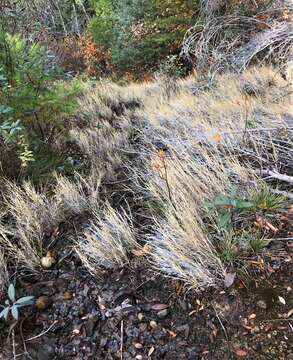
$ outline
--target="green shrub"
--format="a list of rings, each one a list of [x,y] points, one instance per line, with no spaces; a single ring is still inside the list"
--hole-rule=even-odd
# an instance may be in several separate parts
[[[113,65],[118,70],[124,71],[141,72],[157,69],[160,63],[169,55],[179,52],[182,40],[186,30],[193,24],[193,17],[197,7],[193,1],[189,0],[126,0],[93,0],[96,15],[90,24],[89,29],[97,46],[103,46],[111,51]]]
[[[22,169],[27,169],[34,160],[35,147],[40,144],[51,144],[55,139],[56,135],[67,131],[63,119],[74,112],[76,105],[75,97],[79,88],[78,81],[65,82],[61,80],[61,71],[55,68],[44,48],[35,43],[29,44],[18,35],[1,32],[0,38],[0,147],[18,157]],[[6,164],[2,164],[2,171],[5,171]]]

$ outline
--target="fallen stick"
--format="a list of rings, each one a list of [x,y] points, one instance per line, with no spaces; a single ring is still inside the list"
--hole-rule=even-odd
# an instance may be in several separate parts
[[[123,345],[124,337],[123,339],[124,327],[124,323],[122,319],[121,324],[121,338],[120,353],[120,359],[123,360]]]
[[[267,170],[257,170],[256,172],[261,175],[266,175],[271,177],[272,178],[282,181],[287,182],[293,184],[293,176],[290,176],[285,174],[281,174],[275,171]]]
[[[34,340],[44,335],[50,331],[57,322],[58,324],[58,320],[55,321],[50,325],[48,329],[37,335],[28,339],[23,340],[26,342]]]
[[[272,189],[272,192],[276,194],[281,195],[291,200],[293,200],[293,193],[290,193],[288,192],[275,189]]]

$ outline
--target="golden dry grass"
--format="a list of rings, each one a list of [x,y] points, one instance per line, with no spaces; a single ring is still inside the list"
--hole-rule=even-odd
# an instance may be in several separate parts
[[[76,246],[76,250],[84,264],[92,274],[96,274],[98,270],[105,269],[110,269],[123,266],[128,263],[128,252],[137,246],[134,233],[133,227],[131,223],[131,219],[124,213],[120,213],[108,205],[102,214],[94,213],[89,225],[80,236]]]
[[[77,144],[88,165],[84,174],[75,174],[74,178],[57,177],[52,197],[48,198],[44,192],[37,193],[28,183],[21,188],[10,183],[6,188],[7,209],[13,222],[4,228],[18,241],[12,242],[6,238],[6,247],[13,257],[31,269],[39,263],[40,250],[43,245],[44,229],[61,221],[87,213],[89,218],[87,226],[78,230],[78,240],[75,244],[76,251],[87,268],[94,274],[104,268],[120,267],[128,263],[128,251],[146,241],[153,249],[149,259],[152,268],[169,276],[183,280],[188,286],[196,288],[217,284],[223,277],[224,267],[219,258],[209,227],[215,226],[213,217],[209,213],[206,203],[218,195],[227,193],[232,186],[242,189],[258,188],[259,179],[253,169],[257,170],[267,167],[285,169],[292,153],[292,76],[289,71],[285,80],[278,70],[268,67],[250,69],[241,75],[225,74],[218,77],[210,87],[205,87],[196,74],[186,79],[175,81],[163,78],[150,82],[123,87],[107,82],[84,85],[84,95],[80,101],[80,115],[83,124],[71,131],[71,140]],[[155,203],[157,207],[152,213],[152,235],[136,236],[135,226],[144,226],[134,222],[131,215],[133,204],[126,205],[129,192],[145,203]],[[124,209],[116,202],[117,192],[120,198],[125,197]],[[247,85],[254,90],[251,95],[246,92]],[[127,176],[127,186],[121,186]]]

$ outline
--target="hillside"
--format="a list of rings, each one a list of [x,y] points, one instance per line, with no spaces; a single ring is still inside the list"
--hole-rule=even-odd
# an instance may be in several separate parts
[[[73,23],[70,3],[65,2],[59,10],[44,6],[44,11],[60,21],[43,20],[47,33],[66,30],[69,52],[60,49],[52,39],[29,40],[24,33],[11,34],[11,16],[6,11],[1,23],[0,84],[0,174],[0,304],[0,359],[123,359],[210,359],[293,359],[292,337],[293,177],[292,13],[289,6],[259,9],[256,16],[254,6],[236,8],[233,2],[211,9],[205,1],[195,9],[190,1],[140,2],[136,9],[131,1],[125,5],[120,1],[78,2]],[[143,32],[128,40],[117,35],[135,25]],[[27,20],[42,14],[22,6]],[[73,37],[82,48],[72,52]],[[192,25],[199,12],[205,20]],[[26,30],[36,36],[39,30],[32,27]],[[14,23],[22,30],[24,25],[19,21]],[[164,33],[174,35],[165,38],[156,26]]]

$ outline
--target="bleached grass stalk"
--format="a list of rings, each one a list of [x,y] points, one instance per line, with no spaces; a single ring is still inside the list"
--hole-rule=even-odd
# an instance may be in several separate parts
[[[293,26],[288,22],[267,22],[259,20],[257,16],[253,17],[241,16],[233,14],[231,15],[215,17],[210,18],[203,27],[196,25],[186,33],[183,43],[181,55],[193,62],[201,69],[207,68],[208,64],[212,64],[209,69],[211,74],[223,69],[228,70],[232,69],[240,73],[248,67],[253,61],[257,61],[260,65],[264,62],[268,63],[273,60],[282,64],[292,61],[293,31]],[[253,37],[252,32],[255,34]]]
[[[128,263],[128,251],[138,246],[137,245],[131,221],[125,213],[120,213],[108,205],[102,214],[95,213],[93,218],[90,222],[89,225],[80,236],[76,245],[76,250],[82,261],[91,273],[95,274],[103,269],[111,269],[123,266]]]
[[[97,212],[99,205],[99,201],[101,181],[104,173],[97,168],[93,167],[87,177],[80,174],[76,173],[73,179],[70,180],[63,176],[56,176],[56,185],[54,191],[54,197],[59,214],[65,218],[69,218],[75,216],[84,214],[87,212]]]
[[[9,181],[6,188],[6,196],[7,210],[11,218],[11,222],[6,226],[14,240],[3,239],[11,255],[14,259],[28,268],[32,269],[39,265],[40,258],[43,254],[43,239],[45,234],[51,227],[56,225],[60,221],[56,204],[47,198],[45,193],[39,192],[28,182],[24,183],[22,187],[20,187]]]
[[[247,183],[250,177],[249,171],[242,167],[236,159],[224,159],[218,154],[208,154],[204,148],[199,147],[196,152],[201,154],[201,160],[187,153],[182,156],[172,149],[171,154],[166,161],[168,174],[169,184],[171,191],[171,199],[163,179],[164,175],[155,172],[151,178],[149,186],[150,193],[163,204],[165,210],[164,217],[160,220],[156,219],[156,234],[150,238],[150,244],[153,248],[152,257],[154,268],[169,276],[182,280],[191,287],[200,288],[210,285],[215,285],[224,275],[224,269],[217,255],[216,249],[210,236],[210,227],[213,222],[206,204],[217,195],[227,193],[233,184]]]
[[[0,249],[0,298],[1,298],[4,292],[7,287],[8,283],[8,273],[6,261],[4,254],[2,249]],[[2,239],[1,241],[3,235],[2,233],[1,226],[0,224],[0,245],[2,241]]]
[[[117,137],[113,137],[113,125],[100,123],[105,132],[95,129],[92,122],[90,132],[84,132],[79,145],[91,159],[109,159],[109,164],[114,163],[111,158],[118,158],[121,165],[128,168],[128,172],[132,174],[130,188],[134,193],[157,199],[162,206],[163,218],[156,214],[154,220],[154,235],[148,239],[153,249],[151,259],[153,267],[168,276],[180,279],[192,287],[199,288],[218,283],[224,276],[223,265],[219,259],[214,241],[210,236],[210,229],[207,224],[215,225],[205,204],[219,194],[225,194],[233,186],[245,189],[255,186],[255,178],[243,160],[256,159],[256,165],[270,153],[269,149],[273,148],[274,160],[279,161],[285,152],[280,147],[279,142],[285,139],[291,143],[292,137],[288,130],[290,125],[287,121],[290,101],[287,97],[279,98],[288,83],[275,69],[268,67],[261,67],[244,72],[240,78],[232,74],[226,74],[216,79],[214,86],[194,95],[197,84],[197,77],[192,77],[178,81],[171,89],[163,78],[153,83],[132,84],[128,87],[123,102],[136,96],[144,106],[118,119],[122,122],[118,127],[114,125]],[[120,241],[118,248],[121,261],[117,261],[116,252],[108,259],[102,250],[107,247],[113,251],[112,245],[104,246],[101,232],[107,233],[107,243],[111,244],[120,239],[119,235],[108,237],[109,227],[106,216],[98,216],[95,220],[95,226],[91,225],[83,236],[83,240],[77,248],[78,252],[86,266],[94,273],[96,269],[111,267],[128,261]],[[98,94],[90,94],[93,104],[97,99],[107,99],[107,105],[116,104],[112,97],[119,99],[121,90],[110,86],[112,92],[110,96],[105,88],[98,90]],[[166,174],[163,168],[154,172],[154,162],[158,161],[157,152],[152,150],[158,145],[166,148]],[[136,148],[128,148],[127,139],[128,129],[131,123],[139,134],[141,144]],[[246,97],[242,89],[246,83],[257,89],[255,96]],[[121,153],[128,151],[135,156],[137,161],[124,163]],[[92,103],[91,115],[92,120],[95,107]],[[106,141],[99,139],[104,133]],[[95,237],[91,227],[98,233]],[[249,119],[249,128],[245,126]],[[247,134],[244,142],[244,130]],[[274,103],[275,98],[281,99]],[[97,243],[103,245],[97,248]]]

